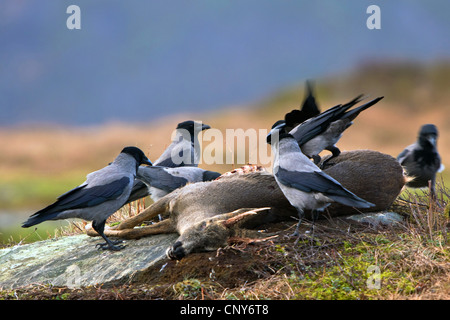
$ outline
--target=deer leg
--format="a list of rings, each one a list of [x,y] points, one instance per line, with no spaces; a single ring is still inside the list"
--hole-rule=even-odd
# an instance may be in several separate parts
[[[318,155],[314,155],[312,156],[314,163],[314,164],[319,165],[320,161],[321,161],[321,157]]]
[[[131,229],[147,220],[149,220],[159,214],[164,213],[166,208],[165,205],[161,205],[161,203],[157,202],[156,202],[141,212],[137,215],[124,220],[118,225],[114,227],[113,228],[113,229],[118,230]]]
[[[104,235],[108,236],[121,238],[126,239],[136,239],[147,236],[151,235],[167,233],[172,233],[177,232],[172,224],[171,219],[167,219],[149,226],[141,227],[137,228],[125,229],[119,230],[121,229],[106,228],[104,231]],[[87,229],[87,234],[90,236],[100,236],[93,228]]]

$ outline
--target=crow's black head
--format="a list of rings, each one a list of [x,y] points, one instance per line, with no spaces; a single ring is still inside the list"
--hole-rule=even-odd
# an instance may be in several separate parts
[[[420,145],[425,148],[435,147],[436,145],[437,140],[438,136],[438,131],[436,126],[432,124],[426,124],[421,127],[419,134],[418,140]]]
[[[130,147],[125,147],[121,152],[121,153],[125,153],[130,155],[134,157],[136,161],[139,165],[142,164],[152,165],[151,161],[146,157],[143,151],[138,148],[133,146],[128,146]]]
[[[189,120],[182,122],[177,125],[176,129],[183,129],[187,130],[192,136],[195,132],[199,133],[198,132],[211,128],[210,126],[202,123],[203,122],[197,122],[192,120]]]

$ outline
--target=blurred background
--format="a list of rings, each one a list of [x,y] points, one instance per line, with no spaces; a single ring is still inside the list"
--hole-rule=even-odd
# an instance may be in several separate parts
[[[301,104],[306,79],[314,80],[318,102],[322,110],[347,101],[362,93],[371,97],[386,96],[379,104],[361,114],[339,143],[340,150],[373,149],[396,156],[408,145],[415,142],[420,125],[433,122],[440,130],[438,145],[444,164],[449,168],[450,112],[450,1],[399,0],[395,1],[335,0],[305,1],[243,0],[214,1],[202,0],[142,1],[89,0],[66,1],[1,0],[0,5],[0,242],[15,242],[36,237],[34,230],[20,229],[20,223],[36,210],[53,202],[58,195],[83,182],[87,173],[99,169],[111,161],[125,145],[137,145],[154,161],[170,142],[170,136],[177,123],[189,119],[200,120],[214,128],[267,129],[287,112]],[[81,30],[69,30],[66,26],[68,5],[77,4],[81,10]],[[365,11],[374,3],[381,9],[381,29],[369,30],[365,24],[370,15]],[[241,164],[235,164],[202,167],[223,172]],[[42,223],[40,237],[44,237],[56,225],[50,223],[48,228]],[[441,177],[449,177],[445,170]]]

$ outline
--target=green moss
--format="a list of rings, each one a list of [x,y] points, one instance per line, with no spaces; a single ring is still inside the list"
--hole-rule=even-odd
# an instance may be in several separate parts
[[[289,277],[289,283],[291,287],[296,293],[295,299],[339,300],[354,299],[378,299],[379,297],[391,295],[395,292],[405,294],[411,294],[416,291],[417,283],[413,278],[403,271],[395,267],[393,252],[392,248],[393,242],[386,239],[378,239],[380,245],[376,247],[363,242],[356,245],[349,242],[344,242],[337,259],[333,259],[333,263],[321,268],[309,269],[309,272],[304,274],[294,274]],[[393,260],[388,261],[384,261],[383,255]]]
[[[174,291],[185,299],[201,299],[203,294],[204,289],[210,289],[211,285],[203,282],[197,279],[190,278],[177,283],[173,286]]]

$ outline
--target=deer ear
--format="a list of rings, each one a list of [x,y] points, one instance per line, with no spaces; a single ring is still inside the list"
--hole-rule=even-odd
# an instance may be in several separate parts
[[[221,220],[220,223],[222,223],[226,228],[230,228],[234,226],[235,224],[249,216],[255,215],[260,211],[262,211],[270,209],[269,207],[264,207],[266,208],[259,208],[250,210],[239,214],[235,216],[225,220]]]

